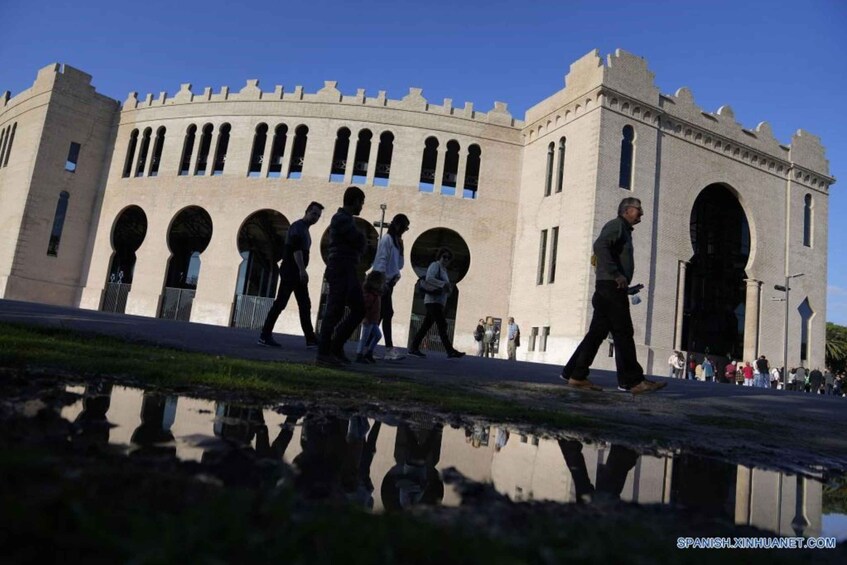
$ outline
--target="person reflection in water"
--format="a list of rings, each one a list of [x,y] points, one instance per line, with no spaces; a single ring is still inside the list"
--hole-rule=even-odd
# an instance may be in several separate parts
[[[440,424],[424,424],[403,424],[398,427],[396,436],[394,456],[396,464],[387,473],[381,486],[381,497],[385,509],[390,511],[405,509],[418,504],[434,505],[440,503],[444,495],[444,485],[436,466],[439,462],[443,429]]]
[[[629,472],[635,465],[639,456],[634,450],[618,445],[612,445],[605,464],[598,465],[596,487],[592,484],[588,474],[582,450],[583,446],[580,441],[561,438],[558,442],[568,468],[571,474],[576,493],[576,502],[584,504],[590,503],[596,500],[619,500]]]
[[[131,452],[133,456],[155,453],[166,455],[176,456],[176,447],[171,429],[173,424],[176,410],[177,398],[172,396],[165,396],[157,393],[145,392],[143,398],[141,412],[141,424],[134,430],[130,441],[138,448]]]
[[[73,426],[75,432],[74,442],[96,445],[105,445],[109,443],[110,427],[106,415],[110,407],[112,388],[112,383],[86,384],[83,396],[83,410],[74,421]]]

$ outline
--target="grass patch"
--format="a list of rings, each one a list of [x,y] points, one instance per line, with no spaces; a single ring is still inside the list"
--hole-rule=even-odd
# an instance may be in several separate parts
[[[419,383],[404,378],[368,375],[295,363],[258,361],[218,356],[130,342],[111,337],[82,334],[68,330],[27,327],[0,323],[0,367],[47,371],[54,370],[86,378],[107,377],[135,381],[141,386],[164,387],[177,389],[209,387],[222,393],[254,396],[261,401],[276,401],[283,397],[327,401],[342,405],[356,405],[376,401],[400,404],[422,404],[437,411],[564,428],[596,428],[600,423],[583,416],[535,408],[457,385]]]

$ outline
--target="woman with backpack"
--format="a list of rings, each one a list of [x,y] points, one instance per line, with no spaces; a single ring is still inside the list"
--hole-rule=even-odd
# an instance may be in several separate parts
[[[416,334],[409,350],[409,354],[420,358],[427,357],[424,353],[420,351],[420,345],[434,322],[437,326],[439,335],[447,353],[448,358],[462,358],[465,354],[454,349],[450,340],[447,330],[447,324],[444,313],[448,296],[452,292],[452,288],[447,271],[447,267],[453,258],[452,252],[447,247],[441,247],[435,255],[435,260],[429,265],[424,282],[424,302],[426,310],[426,315],[420,328]]]

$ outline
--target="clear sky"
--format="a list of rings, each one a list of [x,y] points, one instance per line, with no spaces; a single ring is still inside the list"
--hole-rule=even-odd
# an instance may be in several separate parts
[[[786,145],[800,127],[823,138],[832,175],[839,180],[830,191],[828,320],[847,325],[847,264],[842,251],[847,243],[847,122],[843,105],[847,102],[847,1],[839,0],[591,1],[479,0],[414,2],[373,0],[291,0],[239,2],[231,0],[148,0],[132,2],[93,0],[0,0],[0,90],[11,90],[13,95],[31,86],[37,69],[53,62],[66,63],[92,74],[98,91],[123,102],[129,91],[176,94],[181,83],[192,83],[196,93],[205,87],[241,89],[247,79],[258,78],[263,88],[304,86],[307,92],[314,92],[327,80],[337,80],[343,93],[354,94],[361,87],[371,96],[384,89],[390,98],[402,98],[411,86],[424,88],[424,96],[436,104],[449,97],[457,107],[470,100],[478,110],[488,111],[496,100],[507,102],[513,115],[522,119],[526,109],[561,88],[570,63],[596,47],[605,55],[621,48],[646,58],[661,92],[672,94],[682,85],[690,88],[697,103],[707,112],[729,103],[741,125],[752,129],[761,121],[769,122],[777,139]]]

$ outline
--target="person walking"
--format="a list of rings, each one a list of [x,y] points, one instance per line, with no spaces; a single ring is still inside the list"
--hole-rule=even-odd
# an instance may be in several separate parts
[[[715,374],[714,366],[709,358],[705,357],[702,364],[703,370],[703,374],[706,382],[713,382]]]
[[[494,353],[493,349],[495,341],[495,327],[492,319],[490,317],[485,323],[483,337],[483,357],[493,357]]]
[[[356,270],[366,244],[365,235],[356,227],[355,217],[361,213],[365,200],[365,195],[362,190],[355,186],[349,186],[343,195],[343,205],[332,218],[329,227],[329,239],[327,265],[324,275],[329,288],[324,316],[322,321],[316,363],[327,366],[338,366],[352,363],[344,354],[344,345],[365,314],[362,287],[357,277]],[[345,308],[349,309],[345,317]]]
[[[754,372],[753,368],[749,362],[745,362],[742,372],[744,377],[744,387],[753,387]]]
[[[259,346],[280,347],[279,343],[275,341],[272,335],[274,327],[281,312],[285,309],[292,293],[294,293],[298,308],[301,328],[305,337],[307,347],[317,346],[317,340],[311,320],[311,303],[308,290],[309,277],[307,272],[311,243],[309,228],[320,220],[324,207],[321,203],[312,201],[307,207],[303,218],[296,221],[288,228],[280,271],[280,283],[277,295],[267,315],[258,342]]]
[[[689,358],[688,362],[687,371],[688,380],[695,380],[696,376],[696,372],[698,365],[696,361],[696,357],[692,354]]]
[[[520,328],[515,322],[513,317],[508,317],[507,334],[507,354],[509,360],[516,360],[516,349],[519,345]]]
[[[569,386],[584,390],[603,390],[588,379],[590,368],[599,349],[611,331],[614,342],[618,384],[618,389],[636,394],[651,392],[662,388],[667,384],[654,382],[645,379],[643,369],[638,362],[634,340],[634,331],[629,307],[628,290],[635,270],[632,231],[643,215],[641,201],[636,198],[624,198],[619,204],[616,218],[605,224],[593,245],[596,262],[596,277],[595,290],[592,300],[594,311],[588,332],[562,370],[561,377]]]
[[[478,348],[477,352],[477,356],[483,357],[484,347],[485,323],[484,319],[480,319],[476,328],[473,335]]]
[[[685,362],[684,355],[679,351],[674,351],[668,360],[669,370],[669,378],[683,378],[683,371],[685,367]]]
[[[758,371],[758,379],[754,382],[754,386],[760,388],[768,388],[768,383],[770,368],[769,363],[765,355],[761,355],[756,361],[755,364]]]
[[[381,301],[385,287],[385,276],[383,272],[372,270],[367,276],[363,288],[364,310],[364,320],[362,324],[362,332],[357,351],[356,363],[376,363],[373,353],[376,345],[382,337],[382,333],[379,328]]]
[[[447,247],[442,247],[437,251],[435,260],[428,267],[425,279],[427,286],[436,290],[426,292],[424,300],[426,315],[420,328],[414,337],[409,351],[410,355],[423,358],[427,356],[420,349],[420,345],[433,323],[437,325],[439,335],[447,353],[448,358],[462,358],[466,353],[454,350],[447,331],[447,326],[444,311],[448,297],[452,290],[452,286],[449,280],[447,268],[453,258],[452,252]]]
[[[409,229],[410,223],[409,218],[404,214],[395,214],[388,227],[387,233],[380,238],[372,269],[384,274],[386,285],[381,301],[381,314],[382,330],[385,340],[385,349],[384,360],[399,360],[406,356],[394,348],[392,334],[392,321],[394,313],[393,304],[393,291],[401,276],[401,272],[404,266],[404,244],[402,236]]]

